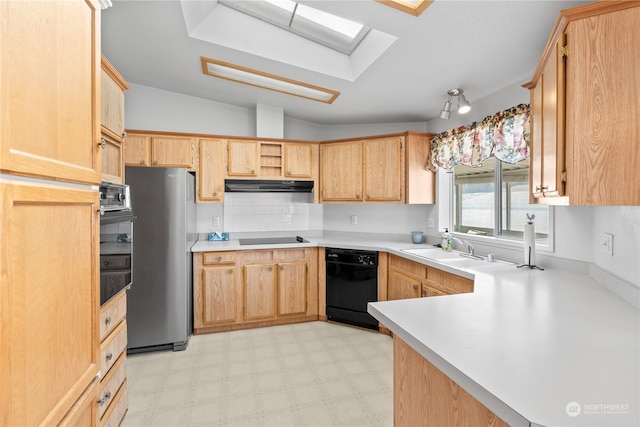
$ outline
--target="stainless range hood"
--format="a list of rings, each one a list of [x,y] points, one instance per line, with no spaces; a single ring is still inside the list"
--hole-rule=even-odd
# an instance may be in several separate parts
[[[225,182],[225,192],[253,192],[257,193],[264,192],[273,192],[304,193],[311,193],[313,189],[314,181],[273,180],[251,180],[227,179]]]

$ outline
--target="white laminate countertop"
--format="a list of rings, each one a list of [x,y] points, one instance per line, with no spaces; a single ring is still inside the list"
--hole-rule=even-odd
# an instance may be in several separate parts
[[[198,241],[191,252],[264,249],[318,246],[384,251],[470,278],[475,280],[474,293],[447,296],[369,303],[369,312],[388,328],[504,420],[512,425],[569,426],[640,426],[640,310],[588,276],[558,269],[533,270],[516,268],[515,264],[499,263],[481,263],[475,266],[455,267],[409,254],[401,250],[432,247],[397,240],[327,237],[306,237],[309,243],[267,246],[263,245],[242,246],[236,241],[220,242]]]

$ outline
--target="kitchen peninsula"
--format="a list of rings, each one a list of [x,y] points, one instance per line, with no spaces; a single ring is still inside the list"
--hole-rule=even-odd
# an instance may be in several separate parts
[[[337,247],[381,251],[473,279],[475,292],[435,298],[419,298],[369,303],[369,312],[393,333],[396,347],[416,354],[434,366],[500,419],[492,419],[497,426],[503,421],[511,425],[636,425],[640,422],[639,407],[640,314],[636,307],[587,275],[548,267],[543,271],[516,268],[513,263],[446,264],[421,257],[404,251],[429,246],[378,237],[368,239],[325,235],[320,237],[308,237],[304,247]],[[414,393],[413,408],[395,404],[395,425],[412,425],[408,412],[424,410],[419,405],[428,405],[429,396],[417,389],[404,391]],[[233,240],[227,242],[197,242],[192,251],[256,250],[257,247],[239,245]],[[464,425],[463,406],[444,414],[452,422]],[[395,357],[395,374],[401,360]],[[420,425],[428,425],[429,421],[423,419]],[[456,388],[458,394],[465,392]]]

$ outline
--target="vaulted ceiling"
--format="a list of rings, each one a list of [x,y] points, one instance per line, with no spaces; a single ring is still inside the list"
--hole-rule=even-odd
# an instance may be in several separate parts
[[[328,0],[300,1],[305,5],[364,24],[373,29],[351,56],[336,52],[220,4],[216,0],[196,1],[113,0],[113,6],[102,12],[102,51],[129,83],[147,86],[219,102],[251,108],[261,104],[282,108],[285,115],[321,124],[341,124],[426,121],[437,117],[451,88],[462,88],[471,103],[507,87],[527,82],[532,76],[560,10],[587,2],[583,1],[546,1],[536,0],[470,1],[436,0],[419,16],[410,15],[372,0]],[[202,71],[201,57],[206,57],[340,92],[334,103],[328,104],[205,75]]]

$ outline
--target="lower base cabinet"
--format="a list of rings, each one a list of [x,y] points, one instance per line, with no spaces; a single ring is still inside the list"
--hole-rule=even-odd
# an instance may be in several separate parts
[[[199,334],[307,321],[318,320],[318,252],[316,248],[194,253],[194,333]]]
[[[388,284],[388,300],[415,298],[418,297],[428,297],[473,292],[474,286],[473,280],[453,274],[416,262],[400,257],[393,255],[389,255]]]
[[[103,306],[100,311],[100,332],[101,344],[100,348],[101,376],[98,386],[97,401],[93,403],[96,408],[95,420],[98,426],[119,426],[128,408],[128,402],[126,388],[126,354],[127,336],[126,313],[126,293],[124,290]]]
[[[507,423],[486,407],[398,337],[394,335],[394,427],[412,426],[435,427],[447,426],[470,427],[483,426],[508,427]]]

